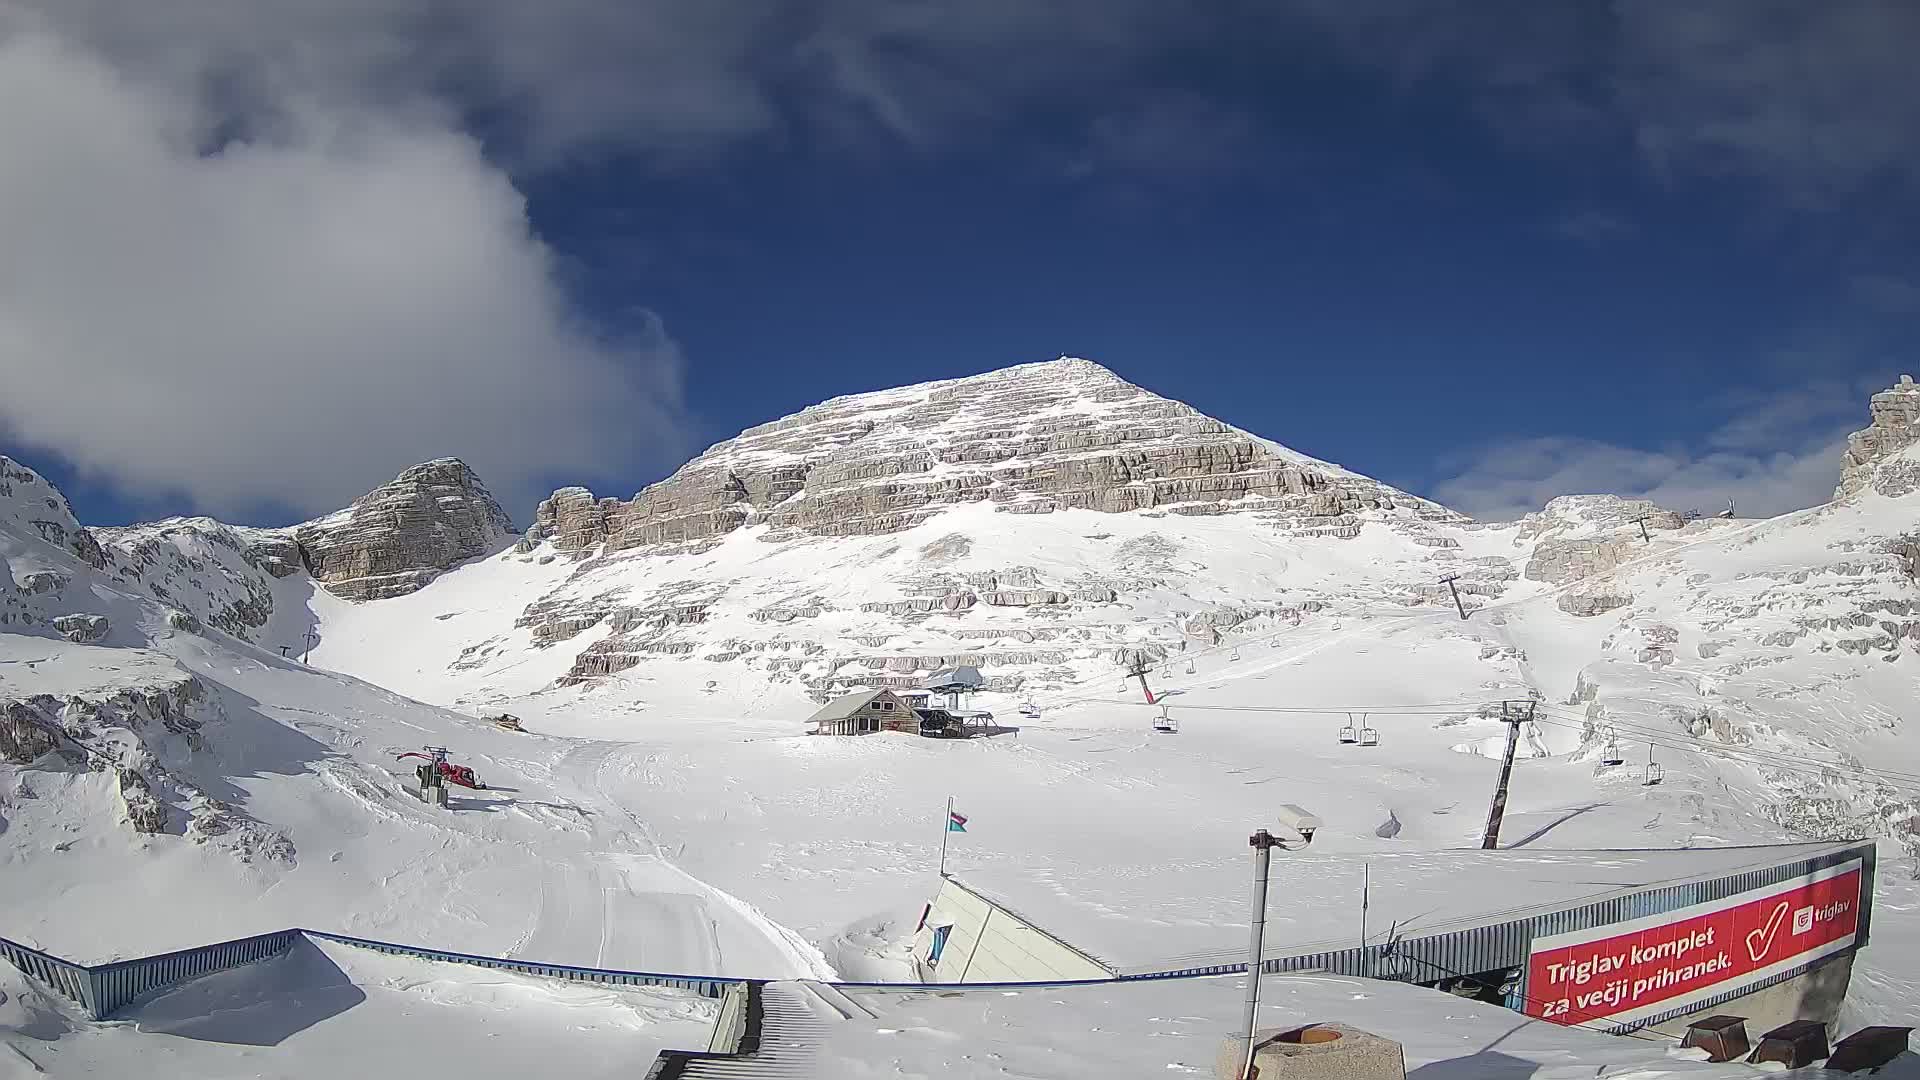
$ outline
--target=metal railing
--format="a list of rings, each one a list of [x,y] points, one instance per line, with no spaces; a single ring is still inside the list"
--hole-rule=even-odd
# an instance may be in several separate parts
[[[720,1008],[708,1046],[708,1053],[731,1054],[739,1052],[741,1041],[747,1030],[748,1016],[748,985],[744,982],[728,986],[722,994]]]

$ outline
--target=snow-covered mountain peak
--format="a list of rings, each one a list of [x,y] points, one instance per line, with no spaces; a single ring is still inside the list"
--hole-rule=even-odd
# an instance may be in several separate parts
[[[379,599],[412,593],[455,564],[498,552],[512,541],[513,522],[471,468],[460,459],[447,457],[414,465],[339,511],[295,526],[291,531],[307,570],[334,594],[353,600]]]
[[[1870,426],[1850,435],[1835,498],[1843,498],[1870,487],[1882,495],[1898,496],[1920,489],[1920,467],[1906,451],[1920,443],[1920,387],[1910,375],[1902,375],[1894,386],[1873,395],[1869,404]]]
[[[77,521],[65,496],[34,469],[0,454],[0,522],[12,525],[24,536],[37,536],[43,543],[97,567],[105,565],[106,557],[92,535]]]
[[[1316,533],[1352,535],[1359,528],[1355,513],[1388,512],[1408,519],[1455,520],[1443,507],[1232,427],[1186,405],[1133,386],[1091,360],[1063,358],[965,377],[829,399],[715,445],[668,478],[626,501],[594,498],[582,488],[563,489],[541,504],[522,550],[550,540],[558,552],[699,550],[750,524],[765,524],[776,537],[876,535],[905,531],[955,506],[983,503],[999,514],[1043,514],[1066,510],[1194,515],[1264,511]]]

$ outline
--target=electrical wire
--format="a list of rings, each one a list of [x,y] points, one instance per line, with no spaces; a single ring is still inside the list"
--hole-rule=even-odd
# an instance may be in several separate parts
[[[1831,761],[1780,751],[1754,747],[1702,742],[1696,737],[1614,721],[1593,721],[1577,713],[1571,715],[1577,719],[1557,721],[1560,726],[1574,724],[1599,731],[1634,736],[1627,741],[1644,742],[1686,750],[1696,749],[1732,758],[1752,758],[1756,764],[1772,766],[1785,762],[1826,771],[1891,778],[1904,782],[1920,783],[1920,774]]]
[[[1815,763],[1810,765],[1790,764],[1764,756],[1742,756],[1730,753],[1728,748],[1704,744],[1691,744],[1654,738],[1628,740],[1635,742],[1648,742],[1657,749],[1717,760],[1723,762],[1829,779],[1836,773],[1859,779],[1871,780],[1902,795],[1920,796],[1920,785],[1908,786],[1904,783],[1891,781],[1866,770],[1849,770]],[[1536,718],[1533,723],[1570,730],[1584,730],[1582,726],[1555,720]]]
[[[1563,706],[1541,705],[1540,710],[1552,712],[1572,720],[1589,724],[1597,729],[1612,729],[1642,737],[1661,738],[1697,739],[1697,736],[1682,735],[1670,730],[1639,725],[1631,722],[1610,719],[1598,720],[1589,718],[1582,712]],[[1830,765],[1839,769],[1856,768],[1844,763],[1829,763],[1819,759],[1777,751],[1726,744],[1717,744],[1736,752],[1765,754],[1771,757],[1783,757],[1819,765]],[[1889,774],[1920,781],[1920,774],[1900,772],[1896,770],[1877,770]]]

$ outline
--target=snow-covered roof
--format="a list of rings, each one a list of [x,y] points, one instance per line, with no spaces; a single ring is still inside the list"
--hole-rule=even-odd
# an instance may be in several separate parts
[[[1367,856],[1299,851],[1274,857],[1266,939],[1268,956],[1284,956],[1359,945],[1363,875],[1368,899],[1369,941],[1382,941],[1391,926],[1406,938],[1502,922],[1549,910],[1592,902],[1659,884],[1709,879],[1843,850],[1849,843],[1826,842],[1738,847],[1637,850],[1450,850]],[[1178,893],[1151,879],[1131,876],[1075,880],[1068,886],[1046,868],[1012,867],[964,871],[951,875],[957,882],[1122,974],[1201,967],[1244,960],[1250,863],[1238,857],[1184,865]]]
[[[808,718],[807,723],[845,719],[851,716],[881,695],[890,692],[884,689],[869,689],[846,694],[827,703]]]

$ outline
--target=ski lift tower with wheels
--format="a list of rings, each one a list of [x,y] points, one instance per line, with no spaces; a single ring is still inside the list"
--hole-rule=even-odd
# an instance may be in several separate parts
[[[1124,691],[1126,679],[1138,679],[1147,704],[1156,704],[1156,699],[1146,679],[1152,672],[1151,665],[1144,654],[1138,654],[1123,678],[1120,689]]]

